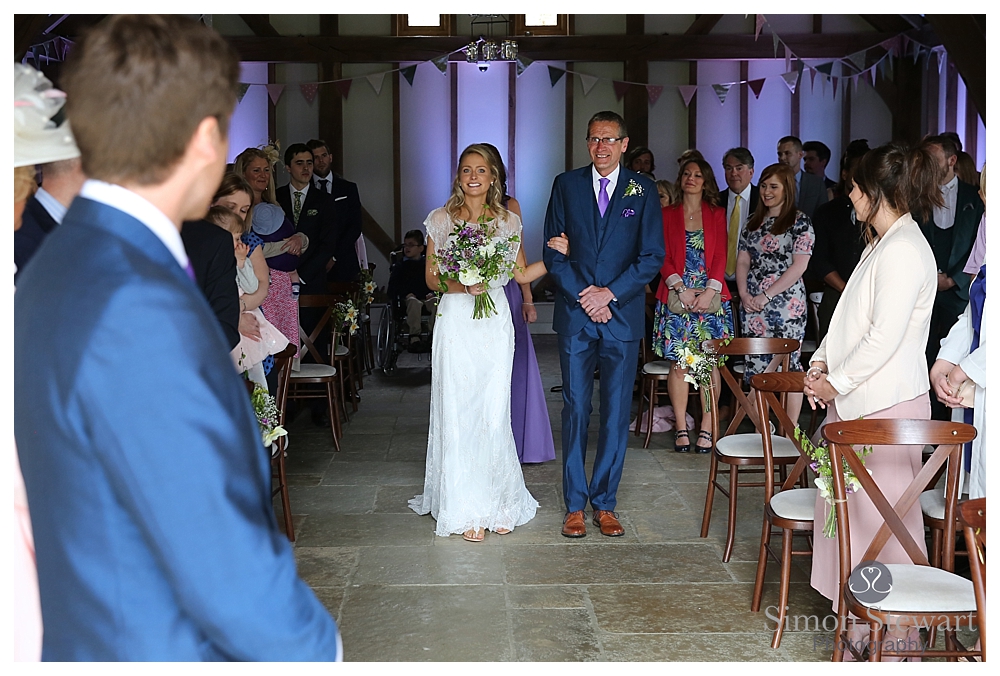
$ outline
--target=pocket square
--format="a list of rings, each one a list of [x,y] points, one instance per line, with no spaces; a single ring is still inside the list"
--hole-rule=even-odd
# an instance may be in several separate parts
[[[345,196],[342,196],[334,198],[334,201],[338,201],[343,200],[347,198],[346,194]]]
[[[314,216],[318,215],[318,210],[314,209],[309,209],[306,215],[309,216]]]
[[[622,211],[621,217],[623,218],[627,218],[631,217],[635,215],[635,211],[631,208],[627,208]]]

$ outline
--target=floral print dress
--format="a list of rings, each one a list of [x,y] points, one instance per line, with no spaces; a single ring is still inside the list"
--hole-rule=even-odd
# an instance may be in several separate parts
[[[696,313],[676,314],[669,310],[666,304],[658,300],[655,311],[653,346],[654,352],[659,356],[672,361],[679,361],[681,352],[688,341],[695,341],[699,344],[705,340],[730,338],[734,334],[732,310],[730,301],[723,301],[719,311],[714,314],[700,314]],[[694,289],[705,288],[708,280],[708,274],[705,259],[704,230],[685,231],[686,243],[685,264],[682,279],[686,287]]]
[[[770,233],[775,220],[772,216],[764,220],[760,228],[754,231],[744,229],[740,236],[739,250],[749,252],[751,260],[747,281],[747,291],[752,296],[759,295],[777,281],[792,265],[794,255],[811,255],[815,240],[814,231],[809,216],[797,211],[794,223],[786,232],[779,234]],[[789,289],[777,295],[759,312],[752,312],[741,306],[741,316],[745,337],[778,337],[803,341],[808,316],[804,281],[800,278]],[[755,355],[746,357],[745,378],[765,371],[772,355]],[[790,355],[790,371],[802,371],[801,347]]]

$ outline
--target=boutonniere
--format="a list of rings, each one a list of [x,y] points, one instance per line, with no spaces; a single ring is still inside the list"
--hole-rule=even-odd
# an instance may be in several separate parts
[[[316,209],[310,209],[308,210],[307,211],[307,216],[314,216],[318,215],[318,210]]]
[[[624,209],[621,215],[622,218],[627,218],[631,217],[635,215],[635,211],[633,209],[627,208],[625,209]]]
[[[635,196],[641,196],[644,194],[644,190],[642,186],[638,183],[632,179],[630,179],[624,193],[624,197]]]

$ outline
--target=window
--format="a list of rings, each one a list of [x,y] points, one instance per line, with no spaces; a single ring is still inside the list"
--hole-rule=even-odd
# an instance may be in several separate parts
[[[395,14],[395,35],[400,36],[450,36],[452,31],[453,19],[451,14],[434,14],[426,12],[410,14]]]
[[[569,35],[571,31],[569,14],[551,14],[537,13],[535,14],[514,14],[514,35]]]

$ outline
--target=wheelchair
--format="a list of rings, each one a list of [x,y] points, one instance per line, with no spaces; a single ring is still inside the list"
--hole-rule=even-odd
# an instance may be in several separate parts
[[[395,371],[399,355],[408,349],[411,337],[407,319],[405,303],[402,298],[389,298],[382,311],[377,331],[376,354],[376,365],[384,373],[388,375]],[[431,342],[430,313],[425,307],[421,314],[421,328],[419,336],[420,341],[429,346]],[[394,265],[401,252],[393,251],[390,256],[390,265]],[[429,357],[429,353],[417,353],[418,360],[422,360],[425,354]]]

